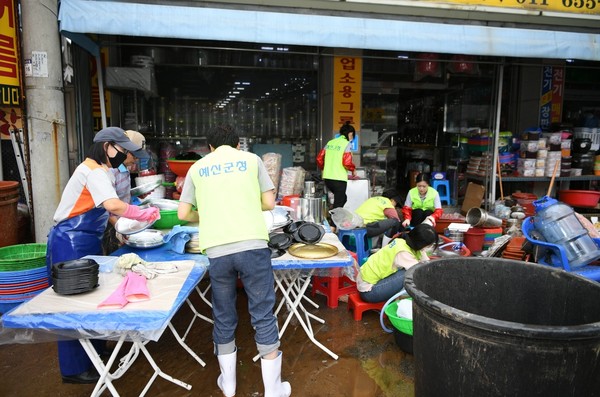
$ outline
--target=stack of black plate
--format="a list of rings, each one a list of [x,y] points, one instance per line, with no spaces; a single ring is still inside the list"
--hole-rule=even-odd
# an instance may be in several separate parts
[[[70,295],[82,293],[90,291],[98,286],[98,282],[99,266],[97,262],[91,259],[78,259],[57,263],[52,265],[51,274],[53,283],[52,288],[56,293],[64,295]]]

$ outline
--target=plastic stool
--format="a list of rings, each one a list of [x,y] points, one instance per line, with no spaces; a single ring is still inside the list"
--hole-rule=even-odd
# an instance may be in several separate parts
[[[362,315],[364,311],[371,310],[377,310],[381,311],[386,302],[381,302],[371,303],[362,301],[360,297],[359,293],[353,293],[348,296],[348,310],[354,310],[353,316],[355,321],[359,321],[362,320]]]
[[[338,236],[339,239],[346,249],[355,252],[357,255],[357,262],[360,267],[370,255],[371,238],[367,237],[367,230],[364,228],[355,228],[357,229],[346,230],[338,229]]]
[[[344,275],[339,277],[333,276],[324,277],[320,276],[313,276],[312,283],[312,289],[311,294],[313,297],[318,290],[320,292],[327,297],[327,307],[334,309],[338,307],[338,302],[340,297],[357,292],[355,282],[346,276]]]
[[[348,295],[348,294],[357,292],[355,285],[355,282],[345,275],[333,275],[329,276],[312,276],[312,283],[311,296],[315,296],[317,290],[327,297],[327,306],[333,309],[338,308],[338,302],[340,297]],[[349,251],[349,252],[356,261],[357,257],[356,253]],[[332,272],[339,272],[341,269],[332,268]]]
[[[434,180],[432,184],[432,187],[437,190],[440,197],[440,201],[443,202],[445,201],[447,205],[451,205],[450,192],[450,184],[448,180]],[[444,189],[439,189],[442,188]]]

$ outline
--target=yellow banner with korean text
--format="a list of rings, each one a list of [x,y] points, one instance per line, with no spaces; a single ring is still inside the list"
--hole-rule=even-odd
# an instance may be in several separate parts
[[[506,8],[512,8],[536,11],[559,12],[585,14],[589,14],[600,15],[600,0],[448,0],[444,1],[434,0],[420,0],[431,3],[450,4],[460,4],[472,6],[484,6]]]
[[[15,4],[16,0],[5,0],[0,7],[0,137],[3,139],[10,139],[10,130],[18,130],[23,128],[22,115],[21,69],[19,58],[19,46],[17,12]]]
[[[333,79],[333,126],[334,132],[338,132],[341,126],[349,121],[356,131],[360,131],[361,121],[362,76],[362,59],[358,57],[334,56]]]

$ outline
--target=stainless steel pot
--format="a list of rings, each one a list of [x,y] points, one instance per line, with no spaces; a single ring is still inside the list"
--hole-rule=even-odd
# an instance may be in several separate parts
[[[299,207],[300,219],[306,221],[317,223],[317,224],[321,224],[323,220],[322,202],[321,198],[300,198],[300,203]]]

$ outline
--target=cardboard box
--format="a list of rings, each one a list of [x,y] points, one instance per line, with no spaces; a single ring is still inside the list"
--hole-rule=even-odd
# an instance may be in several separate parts
[[[480,208],[484,196],[485,190],[485,186],[477,184],[473,182],[469,182],[466,191],[465,195],[461,209],[461,214],[465,216],[470,209],[475,207]]]

